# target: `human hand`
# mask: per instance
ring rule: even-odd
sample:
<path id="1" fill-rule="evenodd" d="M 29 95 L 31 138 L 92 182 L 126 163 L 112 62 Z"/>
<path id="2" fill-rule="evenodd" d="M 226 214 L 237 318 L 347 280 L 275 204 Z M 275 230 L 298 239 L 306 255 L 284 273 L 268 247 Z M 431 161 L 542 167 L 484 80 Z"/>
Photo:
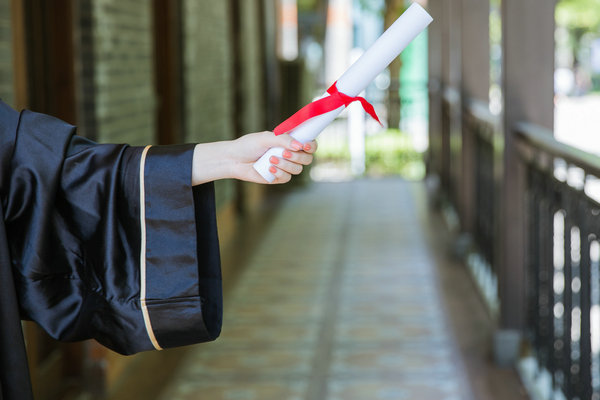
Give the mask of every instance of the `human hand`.
<path id="1" fill-rule="evenodd" d="M 275 177 L 272 184 L 285 183 L 289 181 L 292 175 L 298 175 L 302 170 L 304 165 L 310 164 L 313 158 L 312 154 L 317 150 L 317 144 L 314 140 L 303 145 L 287 134 L 275 136 L 272 132 L 266 131 L 265 132 L 251 133 L 232 141 L 204 143 L 195 146 L 192 176 L 192 184 L 195 185 L 219 179 L 230 178 L 259 183 L 269 183 L 253 168 L 253 164 L 269 149 L 273 147 L 281 147 L 285 149 L 282 158 L 276 157 L 271 157 L 271 171 Z"/>
<path id="2" fill-rule="evenodd" d="M 234 141 L 234 144 L 237 148 L 235 153 L 239 155 L 235 170 L 236 178 L 242 180 L 259 183 L 268 183 L 253 167 L 254 163 L 269 149 L 275 147 L 285 148 L 281 157 L 271 156 L 269 160 L 271 164 L 269 170 L 275 177 L 271 184 L 285 183 L 289 181 L 293 175 L 301 174 L 304 165 L 309 165 L 313 159 L 313 154 L 317 148 L 317 142 L 313 141 L 303 144 L 286 134 L 276 136 L 271 132 L 268 131 L 256 133 L 248 134 Z"/>

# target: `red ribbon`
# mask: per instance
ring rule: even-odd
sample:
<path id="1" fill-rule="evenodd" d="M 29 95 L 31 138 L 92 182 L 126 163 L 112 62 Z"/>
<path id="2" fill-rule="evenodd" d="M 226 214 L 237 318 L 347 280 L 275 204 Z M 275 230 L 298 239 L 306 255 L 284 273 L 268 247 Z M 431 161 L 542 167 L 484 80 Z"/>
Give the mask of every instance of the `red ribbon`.
<path id="1" fill-rule="evenodd" d="M 327 91 L 330 95 L 310 103 L 302 108 L 290 117 L 277 126 L 274 130 L 275 135 L 280 135 L 284 133 L 289 132 L 305 121 L 316 116 L 321 115 L 334 110 L 343 105 L 347 107 L 350 104 L 355 101 L 360 101 L 363 108 L 371 117 L 381 124 L 373 106 L 365 99 L 359 96 L 353 97 L 340 92 L 337 87 L 335 82 Z"/>

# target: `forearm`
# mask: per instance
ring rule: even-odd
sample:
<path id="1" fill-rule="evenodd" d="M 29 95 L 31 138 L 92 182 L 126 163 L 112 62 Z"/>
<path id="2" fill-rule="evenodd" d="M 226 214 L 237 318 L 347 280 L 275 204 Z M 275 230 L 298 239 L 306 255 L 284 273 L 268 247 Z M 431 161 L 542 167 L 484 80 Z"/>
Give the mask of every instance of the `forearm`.
<path id="1" fill-rule="evenodd" d="M 221 142 L 202 143 L 195 146 L 193 157 L 192 178 L 192 185 L 197 185 L 221 179 L 234 178 L 233 174 L 235 161 L 231 156 L 230 152 L 232 145 L 232 141 L 219 141 Z"/>
<path id="2" fill-rule="evenodd" d="M 271 183 L 285 183 L 294 175 L 300 173 L 303 165 L 308 165 L 312 160 L 312 154 L 316 149 L 316 142 L 310 142 L 303 145 L 286 134 L 277 136 L 270 132 L 269 131 L 248 134 L 234 140 L 208 143 L 197 144 L 194 150 L 192 172 L 192 185 L 197 185 L 216 180 L 230 178 L 259 183 L 269 183 L 253 168 L 253 164 L 271 147 L 283 147 L 285 150 L 282 158 L 272 157 L 271 164 L 277 179 Z"/>

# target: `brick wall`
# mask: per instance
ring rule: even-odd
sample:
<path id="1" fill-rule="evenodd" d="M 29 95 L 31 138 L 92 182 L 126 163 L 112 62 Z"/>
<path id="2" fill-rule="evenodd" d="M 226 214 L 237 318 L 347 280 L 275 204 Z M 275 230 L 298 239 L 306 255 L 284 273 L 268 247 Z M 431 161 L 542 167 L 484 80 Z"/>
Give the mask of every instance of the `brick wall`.
<path id="1" fill-rule="evenodd" d="M 231 43 L 229 24 L 228 1 L 196 0 L 184 0 L 183 8 L 184 20 L 184 77 L 186 116 L 186 140 L 200 142 L 227 139 L 233 138 L 232 108 Z"/>
<path id="2" fill-rule="evenodd" d="M 150 0 L 93 0 L 91 4 L 94 69 L 95 109 L 96 139 L 105 142 L 124 142 L 141 145 L 155 142 L 155 106 L 153 61 L 152 4 Z"/>
<path id="3" fill-rule="evenodd" d="M 11 32 L 10 13 L 10 0 L 0 0 L 0 98 L 10 104 L 13 102 L 13 82 L 12 47 L 11 43 L 12 37 Z"/>
<path id="4" fill-rule="evenodd" d="M 80 119 L 83 123 L 82 130 L 91 132 L 90 136 L 102 142 L 125 142 L 133 144 L 155 143 L 155 125 L 156 99 L 154 91 L 152 4 L 151 0 L 85 0 L 80 3 L 79 25 L 80 65 Z M 260 22 L 258 0 L 239 0 L 241 37 L 243 41 L 238 57 L 242 65 L 240 77 L 233 77 L 232 18 L 228 1 L 194 0 L 182 0 L 183 13 L 182 30 L 183 44 L 184 142 L 202 142 L 233 139 L 235 134 L 234 118 L 240 118 L 239 125 L 243 132 L 250 132 L 264 129 L 263 73 L 261 63 Z M 217 203 L 219 207 L 232 203 L 236 195 L 236 186 L 232 181 L 217 182 Z M 240 85 L 244 100 L 239 115 L 235 115 L 234 84 Z"/>
<path id="5" fill-rule="evenodd" d="M 232 58 L 230 19 L 228 1 L 198 0 L 183 0 L 183 30 L 184 44 L 183 51 L 185 122 L 185 140 L 189 142 L 203 142 L 232 139 L 234 135 L 233 115 Z M 217 191 L 216 195 L 217 205 L 220 207 L 232 201 L 235 195 L 235 185 L 230 181 L 220 181 L 216 187 Z"/>

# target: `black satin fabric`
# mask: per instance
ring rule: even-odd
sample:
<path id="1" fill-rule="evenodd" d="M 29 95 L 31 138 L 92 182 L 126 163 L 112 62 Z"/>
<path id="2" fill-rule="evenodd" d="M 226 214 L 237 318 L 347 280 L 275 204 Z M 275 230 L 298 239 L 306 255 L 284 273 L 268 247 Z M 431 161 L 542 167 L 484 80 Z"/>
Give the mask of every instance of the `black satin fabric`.
<path id="1" fill-rule="evenodd" d="M 18 114 L 0 101 L 0 167 L 0 191 L 7 237 L 0 240 L 1 289 L 12 285 L 17 298 L 21 318 L 34 320 L 55 339 L 70 341 L 92 338 L 124 355 L 154 348 L 149 338 L 140 303 L 140 261 L 141 241 L 140 204 L 140 164 L 143 148 L 124 145 L 97 144 L 75 135 L 75 128 L 52 117 L 27 111 Z M 212 183 L 191 188 L 191 170 L 193 145 L 151 147 L 146 157 L 144 174 L 146 230 L 146 297 L 151 325 L 158 344 L 164 348 L 214 340 L 220 333 L 222 314 L 221 274 L 214 202 L 214 189 Z M 11 380 L 0 374 L 1 389 L 6 399 L 28 397 L 10 395 Z M 0 310 L 1 331 L 5 331 L 5 311 L 3 306 Z M 0 363 L 9 359 L 1 346 Z M 2 334 L 0 346 L 8 344 Z"/>
<path id="2" fill-rule="evenodd" d="M 30 382 L 24 343 L 21 327 L 19 310 L 11 265 L 11 259 L 8 248 L 8 238 L 5 231 L 3 205 L 8 191 L 7 184 L 9 177 L 8 171 L 10 159 L 13 151 L 16 133 L 20 115 L 0 101 L 0 197 L 1 201 L 0 206 L 0 400 L 7 400 L 18 399 L 29 400 L 33 398 Z"/>

